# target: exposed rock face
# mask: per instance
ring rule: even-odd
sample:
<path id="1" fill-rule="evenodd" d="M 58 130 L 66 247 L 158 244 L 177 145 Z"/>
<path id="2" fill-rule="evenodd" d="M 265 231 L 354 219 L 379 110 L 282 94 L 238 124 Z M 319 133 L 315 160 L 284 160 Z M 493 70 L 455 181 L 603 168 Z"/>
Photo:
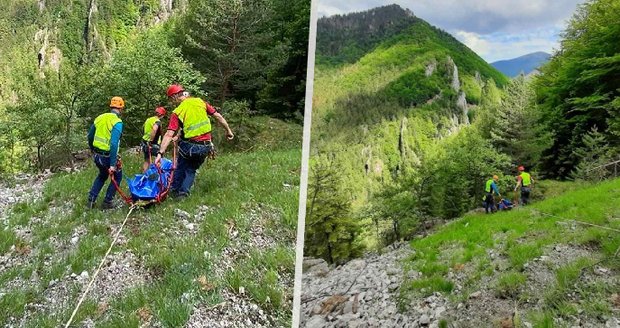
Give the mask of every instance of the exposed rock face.
<path id="1" fill-rule="evenodd" d="M 94 14 L 98 11 L 97 6 L 95 0 L 90 0 L 88 11 L 88 14 L 84 30 L 84 40 L 87 45 L 87 49 L 89 52 L 93 50 L 93 45 L 94 35 L 96 32 L 94 24 L 93 19 Z"/>
<path id="2" fill-rule="evenodd" d="M 55 72 L 59 72 L 60 66 L 62 59 L 62 53 L 60 49 L 56 47 L 52 47 L 50 52 L 49 59 L 49 65 Z"/>
<path id="3" fill-rule="evenodd" d="M 49 30 L 45 29 L 43 30 L 39 30 L 35 35 L 35 42 L 41 42 L 41 47 L 38 53 L 38 63 L 39 69 L 43 68 L 45 61 L 46 53 L 49 42 L 49 36 L 48 31 Z"/>
<path id="4" fill-rule="evenodd" d="M 398 145 L 399 145 L 399 149 L 401 158 L 404 158 L 406 155 L 407 146 L 406 143 L 404 136 L 407 130 L 407 119 L 408 118 L 404 117 L 401 122 Z"/>
<path id="5" fill-rule="evenodd" d="M 434 61 L 430 62 L 432 63 L 427 64 L 425 71 L 425 76 L 428 77 L 432 75 L 437 67 L 437 63 Z"/>
<path id="6" fill-rule="evenodd" d="M 160 12 L 157 17 L 160 19 L 156 22 L 162 22 L 167 20 L 170 16 L 172 12 L 173 7 L 172 9 L 173 0 L 160 0 Z"/>
<path id="7" fill-rule="evenodd" d="M 466 95 L 464 91 L 460 91 L 457 101 L 457 107 L 462 110 L 462 118 L 463 116 L 462 123 L 464 124 L 469 125 L 469 121 L 468 112 L 469 112 L 468 107 L 466 100 Z"/>
<path id="8" fill-rule="evenodd" d="M 454 91 L 458 92 L 460 89 L 460 83 L 458 69 L 457 65 L 454 62 L 451 57 L 448 57 L 448 62 L 452 67 L 452 78 L 451 87 L 452 87 Z"/>

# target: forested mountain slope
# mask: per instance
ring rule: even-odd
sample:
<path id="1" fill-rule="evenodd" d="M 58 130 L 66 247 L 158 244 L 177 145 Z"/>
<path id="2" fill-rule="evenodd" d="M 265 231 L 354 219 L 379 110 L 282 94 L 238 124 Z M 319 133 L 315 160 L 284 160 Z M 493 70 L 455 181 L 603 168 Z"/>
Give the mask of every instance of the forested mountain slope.
<path id="1" fill-rule="evenodd" d="M 459 130 L 465 129 L 477 115 L 482 104 L 498 102 L 500 97 L 499 87 L 507 84 L 507 78 L 446 32 L 440 30 L 396 5 L 341 17 L 321 18 L 318 23 L 318 54 L 324 61 L 316 67 L 312 135 L 312 175 L 310 181 L 310 194 L 317 197 L 309 199 L 309 223 L 318 220 L 316 234 L 311 229 L 307 248 L 323 254 L 325 249 L 320 240 L 328 237 L 321 232 L 320 223 L 325 217 L 358 217 L 368 221 L 375 216 L 379 222 L 400 215 L 417 215 L 405 205 L 397 205 L 406 213 L 390 214 L 369 207 L 369 201 L 382 192 L 387 191 L 405 179 L 420 179 L 421 185 L 436 184 L 440 187 L 424 190 L 425 196 L 413 202 L 432 202 L 434 206 L 427 213 L 461 213 L 474 199 L 433 199 L 448 191 L 444 182 L 435 180 L 445 178 L 431 171 L 446 169 L 446 153 L 436 145 L 450 143 L 456 148 L 465 149 L 459 142 L 477 148 L 477 138 L 454 137 Z M 352 59 L 349 48 L 329 46 L 331 44 L 356 44 L 358 50 L 367 51 L 352 63 L 337 65 L 331 63 Z M 354 241 L 360 233 L 352 219 L 341 232 L 345 240 Z M 361 33 L 363 24 L 382 27 L 370 34 Z M 432 170 L 414 178 L 412 172 L 420 172 L 423 166 Z M 472 176 L 473 183 L 481 183 L 484 174 Z M 352 207 L 336 205 L 352 202 Z M 412 202 L 409 197 L 402 195 L 408 203 Z M 432 161 L 434 165 L 421 165 Z"/>
<path id="2" fill-rule="evenodd" d="M 139 140 L 141 125 L 157 105 L 168 106 L 165 90 L 171 83 L 179 83 L 195 95 L 205 97 L 236 125 L 246 116 L 260 114 L 299 122 L 302 113 L 306 70 L 309 17 L 309 1 L 256 0 L 250 1 L 227 1 L 221 0 L 187 1 L 158 0 L 142 1 L 125 0 L 103 1 L 93 0 L 4 1 L 0 19 L 0 146 L 0 174 L 26 170 L 52 168 L 72 160 L 71 154 L 85 148 L 85 134 L 92 119 L 106 109 L 110 99 L 113 95 L 124 97 L 128 109 L 124 119 L 127 124 L 123 147 L 135 145 Z M 13 125 L 8 122 L 30 120 L 39 121 L 45 119 L 47 124 L 36 126 Z"/>

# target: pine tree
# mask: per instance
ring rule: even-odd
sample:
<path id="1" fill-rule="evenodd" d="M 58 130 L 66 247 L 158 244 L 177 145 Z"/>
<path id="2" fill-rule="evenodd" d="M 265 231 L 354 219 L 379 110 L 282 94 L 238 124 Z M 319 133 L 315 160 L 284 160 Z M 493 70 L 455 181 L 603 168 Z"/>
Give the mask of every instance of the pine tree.
<path id="1" fill-rule="evenodd" d="M 275 63 L 280 66 L 283 62 L 282 47 L 275 41 L 274 32 L 270 27 L 274 14 L 273 9 L 268 0 L 208 0 L 191 2 L 185 22 L 177 30 L 181 37 L 177 41 L 185 54 L 207 78 L 205 84 L 206 89 L 213 93 L 217 103 L 221 106 L 228 98 L 245 99 L 255 102 L 256 93 L 265 86 L 265 76 Z"/>
<path id="2" fill-rule="evenodd" d="M 573 157 L 578 164 L 573 172 L 572 171 L 571 177 L 576 180 L 583 180 L 597 182 L 602 180 L 609 176 L 611 172 L 604 165 L 610 162 L 612 158 L 612 150 L 605 137 L 595 125 L 583 138 L 583 146 L 574 150 L 573 153 Z"/>
<path id="3" fill-rule="evenodd" d="M 524 165 L 528 167 L 535 167 L 539 160 L 541 152 L 547 145 L 548 136 L 541 130 L 537 122 L 538 121 L 537 108 L 534 102 L 534 92 L 528 82 L 522 74 L 520 76 L 512 80 L 506 89 L 506 95 L 499 106 L 496 107 L 496 115 L 490 128 L 490 136 L 493 144 L 497 149 L 511 157 L 515 164 Z"/>
<path id="4" fill-rule="evenodd" d="M 361 255 L 362 249 L 357 238 L 362 229 L 359 225 L 351 216 L 351 205 L 345 189 L 342 177 L 342 171 L 335 162 L 322 156 L 314 159 L 309 180 L 308 193 L 306 223 L 305 253 L 309 255 L 323 258 L 331 263 L 343 261 Z"/>

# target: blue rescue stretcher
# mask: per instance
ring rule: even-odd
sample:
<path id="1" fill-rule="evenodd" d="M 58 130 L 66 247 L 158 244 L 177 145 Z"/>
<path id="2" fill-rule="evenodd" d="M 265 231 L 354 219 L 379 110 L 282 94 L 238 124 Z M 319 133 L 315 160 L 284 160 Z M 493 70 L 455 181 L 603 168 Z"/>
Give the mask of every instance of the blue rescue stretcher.
<path id="1" fill-rule="evenodd" d="M 505 199 L 501 199 L 499 203 L 498 204 L 498 209 L 501 210 L 510 210 L 515 206 L 509 200 Z"/>
<path id="2" fill-rule="evenodd" d="M 159 203 L 165 200 L 168 195 L 174 174 L 174 162 L 162 157 L 158 167 L 154 162 L 150 164 L 146 172 L 138 174 L 135 174 L 133 178 L 125 176 L 130 192 L 130 196 L 127 196 L 120 188 L 118 184 L 111 173 L 110 177 L 119 194 L 128 205 L 146 206 L 155 203 Z"/>
<path id="3" fill-rule="evenodd" d="M 148 170 L 143 174 L 135 174 L 134 177 L 127 180 L 131 196 L 133 202 L 142 201 L 151 201 L 161 199 L 162 194 L 168 191 L 171 180 L 173 169 L 173 161 L 163 158 L 162 157 L 159 168 L 153 163 L 150 164 Z"/>

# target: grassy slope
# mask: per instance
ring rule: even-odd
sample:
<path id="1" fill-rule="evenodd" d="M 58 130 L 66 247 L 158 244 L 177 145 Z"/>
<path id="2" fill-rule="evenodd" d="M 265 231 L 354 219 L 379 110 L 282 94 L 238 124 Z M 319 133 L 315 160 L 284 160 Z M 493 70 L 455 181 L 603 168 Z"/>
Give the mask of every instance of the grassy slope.
<path id="1" fill-rule="evenodd" d="M 550 317 L 573 315 L 574 304 L 567 305 L 570 292 L 576 292 L 582 299 L 580 306 L 585 307 L 587 315 L 594 317 L 609 314 L 613 306 L 609 295 L 620 288 L 617 281 L 615 286 L 592 286 L 580 278 L 582 271 L 592 272 L 595 260 L 600 260 L 604 266 L 612 269 L 616 276 L 620 271 L 620 258 L 613 256 L 620 246 L 620 235 L 616 232 L 583 225 L 562 224 L 564 220 L 559 218 L 574 219 L 620 230 L 620 209 L 616 206 L 620 198 L 620 178 L 597 185 L 576 186 L 572 183 L 556 184 L 552 186 L 572 190 L 527 207 L 493 215 L 471 214 L 450 223 L 427 237 L 412 241 L 411 245 L 416 251 L 414 258 L 408 260 L 405 265 L 421 272 L 422 279 L 404 283 L 403 296 L 420 294 L 427 295 L 435 291 L 451 293 L 454 287 L 453 281 L 447 277 L 449 272 L 470 268 L 472 272 L 462 293 L 453 293 L 456 299 L 466 300 L 469 293 L 479 288 L 477 284 L 482 277 L 497 274 L 488 251 L 493 250 L 509 263 L 505 273 L 501 274 L 496 287 L 497 293 L 507 293 L 518 302 L 522 301 L 519 294 L 528 277 L 524 270 L 528 262 L 542 255 L 546 246 L 560 244 L 570 244 L 592 250 L 595 255 L 591 258 L 571 259 L 569 264 L 555 270 L 556 283 L 547 287 L 542 297 L 541 313 L 529 313 L 529 317 L 542 325 Z M 540 213 L 552 214 L 557 217 L 551 217 Z M 523 298 L 532 296 L 523 294 Z"/>
<path id="2" fill-rule="evenodd" d="M 146 307 L 164 326 L 178 326 L 186 322 L 195 304 L 213 305 L 221 302 L 221 292 L 226 289 L 237 294 L 240 287 L 244 287 L 249 298 L 268 312 L 278 317 L 278 325 L 290 325 L 292 286 L 280 287 L 279 280 L 292 277 L 294 265 L 294 234 L 297 218 L 301 146 L 297 141 L 297 147 L 277 150 L 258 150 L 253 152 L 224 154 L 200 169 L 191 197 L 180 202 L 169 200 L 155 208 L 134 212 L 124 234 L 129 240 L 126 246 L 113 248 L 113 253 L 130 250 L 155 279 L 146 285 L 125 292 L 123 296 L 110 302 L 108 311 L 103 314 L 97 313 L 97 302 L 91 299 L 83 305 L 76 322 L 88 317 L 106 328 L 120 325 L 137 327 L 140 322 L 136 311 Z M 41 223 L 33 225 L 32 240 L 20 240 L 11 230 L 3 231 L 0 252 L 4 253 L 13 244 L 27 244 L 32 250 L 33 259 L 0 274 L 0 284 L 4 284 L 20 276 L 28 278 L 35 272 L 41 279 L 39 284 L 29 289 L 15 289 L 0 298 L 0 323 L 6 323 L 10 316 L 18 318 L 24 314 L 26 304 L 38 301 L 51 280 L 86 270 L 92 274 L 113 237 L 107 226 L 119 227 L 127 212 L 127 207 L 107 213 L 85 210 L 86 195 L 95 174 L 94 166 L 90 162 L 87 169 L 81 173 L 56 175 L 45 186 L 44 199 L 33 203 L 16 205 L 9 221 L 9 229 L 27 225 L 32 217 L 42 217 Z M 229 243 L 229 230 L 232 225 L 239 231 L 241 239 L 249 239 L 250 226 L 257 220 L 264 222 L 267 235 L 277 241 L 275 246 L 262 250 L 257 248 L 233 262 L 233 269 L 227 270 L 221 279 L 215 276 L 215 261 Z M 28 325 L 39 327 L 52 327 L 67 319 L 73 306 L 77 303 L 77 290 L 63 311 L 55 314 L 39 313 Z M 175 207 L 195 215 L 198 205 L 207 205 L 210 209 L 203 218 L 196 219 L 196 233 L 189 232 L 175 215 Z M 59 254 L 50 241 L 51 236 L 67 242 L 77 227 L 84 227 L 87 233 L 74 248 Z M 125 155 L 126 173 L 134 173 L 141 163 L 138 156 Z M 203 291 L 195 279 L 204 274 L 214 286 L 213 290 Z M 183 302 L 181 294 L 193 295 L 189 302 Z M 49 212 L 53 208 L 64 208 L 64 214 Z"/>

